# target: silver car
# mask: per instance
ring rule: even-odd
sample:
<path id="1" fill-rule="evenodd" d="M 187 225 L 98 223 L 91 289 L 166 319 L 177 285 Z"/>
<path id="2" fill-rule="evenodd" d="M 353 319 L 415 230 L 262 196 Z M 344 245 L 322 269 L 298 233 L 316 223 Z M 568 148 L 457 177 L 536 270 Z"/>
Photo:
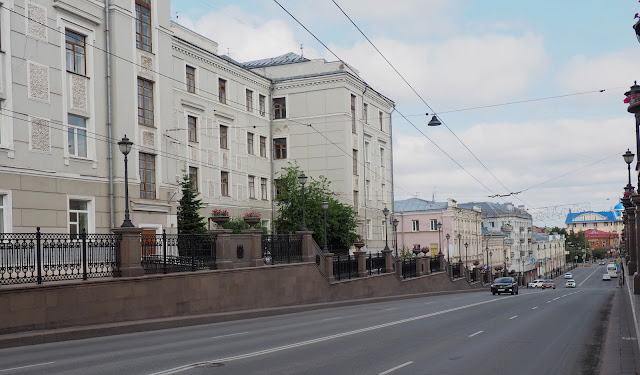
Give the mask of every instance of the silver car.
<path id="1" fill-rule="evenodd" d="M 571 279 L 570 279 L 566 281 L 565 287 L 568 288 L 576 288 L 576 284 L 575 280 Z"/>

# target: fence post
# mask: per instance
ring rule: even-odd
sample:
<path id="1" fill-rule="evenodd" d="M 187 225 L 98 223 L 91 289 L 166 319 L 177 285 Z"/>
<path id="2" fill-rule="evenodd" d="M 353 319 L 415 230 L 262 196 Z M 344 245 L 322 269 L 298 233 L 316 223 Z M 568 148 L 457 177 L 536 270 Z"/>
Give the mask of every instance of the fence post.
<path id="1" fill-rule="evenodd" d="M 232 230 L 230 229 L 215 229 L 209 231 L 209 233 L 216 236 L 216 263 L 217 269 L 230 269 L 235 268 L 231 259 L 230 247 L 231 245 L 230 241 Z"/>
<path id="2" fill-rule="evenodd" d="M 251 243 L 250 247 L 251 267 L 260 267 L 264 266 L 264 258 L 262 250 L 262 230 L 251 229 L 242 231 L 242 233 L 248 233 L 251 237 L 250 243 Z"/>
<path id="3" fill-rule="evenodd" d="M 403 265 L 403 258 L 397 258 L 396 260 L 395 258 L 396 266 L 396 273 L 398 276 L 399 277 L 403 278 L 404 274 Z"/>
<path id="4" fill-rule="evenodd" d="M 333 258 L 334 254 L 332 253 L 325 253 L 325 274 L 327 278 L 330 283 L 334 281 L 333 270 Z"/>
<path id="5" fill-rule="evenodd" d="M 426 265 L 424 274 L 426 275 L 430 275 L 432 273 L 431 269 L 431 265 L 432 257 L 428 255 L 424 257 L 426 258 L 425 259 L 424 262 Z"/>
<path id="6" fill-rule="evenodd" d="M 167 248 L 166 233 L 166 229 L 163 229 L 162 237 L 163 249 L 163 273 L 166 274 L 167 272 Z M 154 234 L 154 243 L 156 238 Z"/>
<path id="7" fill-rule="evenodd" d="M 366 259 L 366 252 L 364 251 L 355 251 L 354 254 L 357 258 L 358 269 L 357 276 L 361 278 L 367 276 Z"/>
<path id="8" fill-rule="evenodd" d="M 141 246 L 141 228 L 126 228 L 112 228 L 112 232 L 115 234 L 120 234 L 122 238 L 120 244 L 120 269 L 122 277 L 135 277 L 144 275 L 144 270 L 141 264 L 142 251 Z"/>
<path id="9" fill-rule="evenodd" d="M 393 263 L 392 250 L 382 250 L 382 253 L 385 259 L 385 262 L 384 273 L 388 273 L 393 272 Z"/>
<path id="10" fill-rule="evenodd" d="M 445 264 L 444 254 L 440 253 L 436 256 L 438 257 L 438 262 L 439 268 L 438 266 L 438 271 L 441 272 L 445 269 Z"/>
<path id="11" fill-rule="evenodd" d="M 37 227 L 36 238 L 36 248 L 37 270 L 37 282 L 38 284 L 42 284 L 42 269 L 41 248 L 41 238 L 40 227 Z"/>
<path id="12" fill-rule="evenodd" d="M 86 238 L 87 236 L 86 231 L 83 227 L 81 235 L 82 245 L 82 258 L 83 276 L 83 280 L 87 280 L 87 263 L 88 265 L 87 258 L 87 247 Z"/>
<path id="13" fill-rule="evenodd" d="M 425 258 L 418 253 L 414 256 L 415 262 L 415 276 L 418 277 L 423 275 L 424 273 L 424 260 Z"/>
<path id="14" fill-rule="evenodd" d="M 296 231 L 295 233 L 302 236 L 302 262 L 315 262 L 315 256 L 314 252 L 313 239 L 312 237 L 313 231 Z"/>

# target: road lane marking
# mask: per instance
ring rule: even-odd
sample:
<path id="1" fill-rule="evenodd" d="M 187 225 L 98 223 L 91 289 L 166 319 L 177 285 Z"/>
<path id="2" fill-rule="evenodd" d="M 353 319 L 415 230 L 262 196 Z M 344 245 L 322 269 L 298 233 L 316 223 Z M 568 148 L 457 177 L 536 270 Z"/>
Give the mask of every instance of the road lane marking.
<path id="1" fill-rule="evenodd" d="M 569 296 L 565 294 L 566 295 L 561 296 L 564 297 Z"/>
<path id="2" fill-rule="evenodd" d="M 391 308 L 390 308 L 383 310 L 385 311 L 389 311 L 399 309 L 395 307 Z"/>
<path id="3" fill-rule="evenodd" d="M 477 332 L 472 334 L 467 337 L 473 337 L 484 332 L 485 331 L 479 331 Z"/>
<path id="4" fill-rule="evenodd" d="M 3 372 L 16 370 L 34 367 L 39 366 L 41 366 L 56 363 L 54 362 L 45 362 L 47 363 L 42 363 L 30 365 L 23 366 L 6 369 L 0 369 L 0 372 Z"/>
<path id="5" fill-rule="evenodd" d="M 546 303 L 551 303 L 552 301 L 551 300 Z"/>
<path id="6" fill-rule="evenodd" d="M 538 308 L 537 306 L 536 306 L 531 309 L 534 310 Z"/>
<path id="7" fill-rule="evenodd" d="M 343 317 L 335 317 L 333 318 L 329 318 L 321 320 L 322 321 L 328 321 L 340 319 Z"/>
<path id="8" fill-rule="evenodd" d="M 557 297 L 552 300 L 554 301 L 558 299 L 562 297 Z"/>
<path id="9" fill-rule="evenodd" d="M 436 302 L 428 302 L 426 303 L 425 304 L 425 305 L 432 304 Z"/>
<path id="10" fill-rule="evenodd" d="M 586 279 L 582 281 L 578 286 L 583 286 L 581 285 L 585 283 L 583 282 L 586 282 L 589 278 L 590 277 L 597 271 L 600 269 L 598 268 L 596 268 L 590 275 L 585 278 Z"/>
<path id="11" fill-rule="evenodd" d="M 508 319 L 510 320 L 514 319 L 518 317 L 517 315 L 513 316 Z"/>
<path id="12" fill-rule="evenodd" d="M 300 342 L 267 349 L 209 361 L 209 363 L 222 363 L 254 357 L 309 345 L 371 331 L 398 325 L 441 315 L 486 304 L 517 297 L 515 295 L 497 299 L 493 299 L 443 310 L 431 313 L 413 317 L 389 322 L 377 325 L 340 333 Z M 160 371 L 150 374 L 151 375 L 169 375 L 185 371 L 196 367 L 199 363 L 194 363 Z"/>
<path id="13" fill-rule="evenodd" d="M 399 365 L 395 367 L 380 373 L 379 375 L 385 375 L 390 373 L 396 370 L 411 364 L 414 362 L 410 361 L 403 364 Z"/>

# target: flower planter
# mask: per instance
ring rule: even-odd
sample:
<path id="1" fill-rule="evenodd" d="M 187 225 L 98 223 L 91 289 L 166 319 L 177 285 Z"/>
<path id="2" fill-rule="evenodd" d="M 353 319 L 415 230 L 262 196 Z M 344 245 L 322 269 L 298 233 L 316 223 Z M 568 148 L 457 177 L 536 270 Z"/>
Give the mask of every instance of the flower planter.
<path id="1" fill-rule="evenodd" d="M 259 217 L 247 217 L 243 218 L 244 222 L 250 226 L 250 229 L 254 229 L 254 226 L 259 223 L 261 218 Z"/>
<path id="2" fill-rule="evenodd" d="M 228 216 L 211 216 L 210 219 L 212 221 L 218 225 L 219 227 L 223 224 L 229 221 L 230 217 Z"/>
<path id="3" fill-rule="evenodd" d="M 363 242 L 356 242 L 355 241 L 354 246 L 356 249 L 356 251 L 361 251 L 361 248 L 365 246 L 365 243 Z"/>

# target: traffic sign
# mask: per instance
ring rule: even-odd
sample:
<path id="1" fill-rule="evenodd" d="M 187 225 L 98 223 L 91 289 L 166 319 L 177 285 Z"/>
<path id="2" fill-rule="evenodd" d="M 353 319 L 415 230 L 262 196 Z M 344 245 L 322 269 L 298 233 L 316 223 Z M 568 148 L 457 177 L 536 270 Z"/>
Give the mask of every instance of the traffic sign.
<path id="1" fill-rule="evenodd" d="M 535 263 L 536 261 L 536 259 L 535 258 L 531 258 L 531 263 Z"/>

